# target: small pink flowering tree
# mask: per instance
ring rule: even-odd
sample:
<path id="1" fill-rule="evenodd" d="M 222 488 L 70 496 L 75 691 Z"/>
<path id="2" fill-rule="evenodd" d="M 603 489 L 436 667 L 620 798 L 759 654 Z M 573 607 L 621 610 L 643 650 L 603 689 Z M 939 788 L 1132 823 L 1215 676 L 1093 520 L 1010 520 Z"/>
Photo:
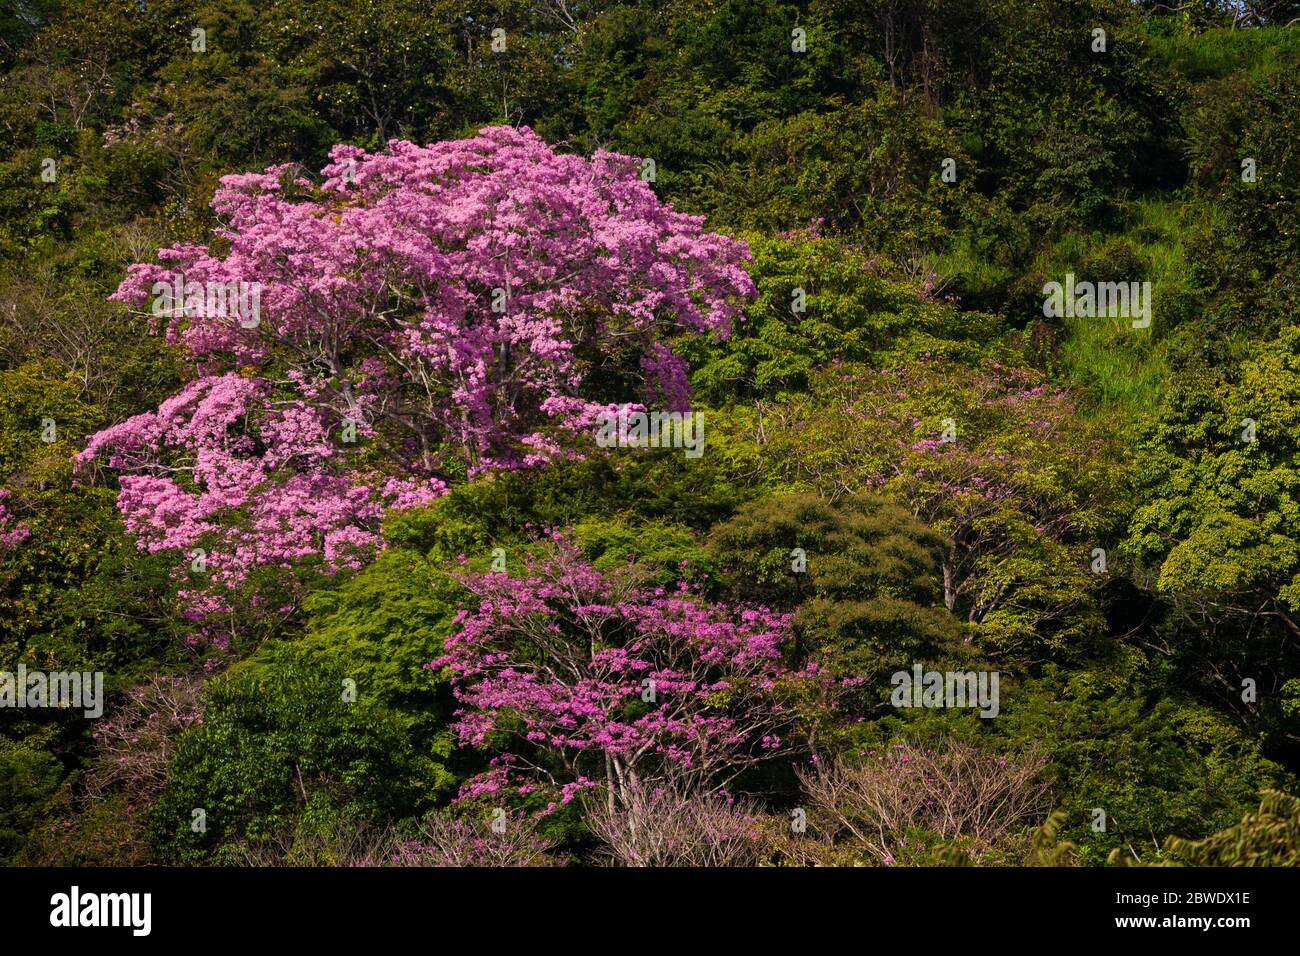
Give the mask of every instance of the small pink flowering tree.
<path id="1" fill-rule="evenodd" d="M 725 334 L 754 286 L 744 268 L 748 248 L 659 202 L 631 158 L 601 151 L 590 159 L 556 153 L 529 130 L 497 126 L 470 138 L 424 146 L 393 140 L 381 154 L 336 145 L 319 185 L 287 165 L 224 178 L 211 204 L 223 221 L 213 245 L 160 249 L 160 264 L 135 264 L 113 297 L 154 315 L 166 336 L 192 359 L 200 376 L 156 410 L 92 436 L 81 463 L 102 457 L 123 473 L 119 508 L 145 548 L 201 550 L 215 586 L 236 586 L 254 568 L 288 565 L 311 555 L 324 560 L 327 570 L 364 560 L 385 509 L 422 503 L 444 492 L 446 480 L 487 468 L 533 466 L 583 449 L 572 436 L 593 429 L 596 414 L 613 404 L 642 398 L 683 410 L 688 400 L 685 364 L 665 343 L 676 332 Z M 224 609 L 218 588 L 200 584 L 189 594 L 193 617 Z"/>
<path id="2" fill-rule="evenodd" d="M 560 792 L 565 803 L 586 786 L 603 786 L 610 810 L 634 811 L 644 787 L 660 781 L 691 790 L 718 791 L 747 767 L 784 750 L 795 715 L 785 692 L 795 679 L 782 662 L 782 645 L 790 636 L 791 616 L 703 602 L 683 585 L 671 592 L 647 586 L 645 575 L 634 566 L 599 572 L 583 559 L 577 549 L 558 537 L 529 563 L 526 578 L 497 573 L 467 576 L 463 581 L 478 601 L 477 610 L 460 612 L 457 630 L 445 640 L 445 654 L 429 666 L 449 669 L 461 707 L 455 729 L 464 744 L 486 745 L 509 733 L 518 747 L 462 791 L 462 799 L 494 794 L 508 786 L 511 770 L 527 769 Z"/>

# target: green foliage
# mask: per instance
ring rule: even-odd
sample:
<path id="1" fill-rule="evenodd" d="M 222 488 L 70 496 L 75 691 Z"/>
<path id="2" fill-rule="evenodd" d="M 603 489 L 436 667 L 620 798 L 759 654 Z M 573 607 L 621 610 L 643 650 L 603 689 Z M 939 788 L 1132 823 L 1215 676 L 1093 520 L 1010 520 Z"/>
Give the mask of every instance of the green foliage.
<path id="1" fill-rule="evenodd" d="M 437 754 L 418 746 L 409 724 L 385 706 L 360 665 L 317 661 L 291 647 L 273 651 L 262 666 L 252 666 L 214 680 L 207 691 L 203 723 L 182 735 L 169 766 L 168 785 L 151 812 L 150 829 L 155 849 L 162 859 L 185 863 L 222 858 L 222 851 L 243 843 L 255 847 L 279 840 L 298 826 L 300 817 L 344 813 L 369 821 L 411 816 L 430 806 L 452 781 Z M 345 680 L 356 681 L 356 701 L 347 702 Z M 205 811 L 205 830 L 194 832 L 197 809 Z"/>
<path id="2" fill-rule="evenodd" d="M 851 237 L 901 263 L 912 261 L 944 244 L 963 207 L 976 171 L 953 132 L 895 93 L 881 93 L 877 98 L 830 112 L 802 113 L 783 120 L 761 123 L 735 147 L 740 158 L 712 178 L 708 186 L 716 197 L 714 214 L 724 223 L 770 231 L 817 225 Z M 959 173 L 956 184 L 941 181 L 944 161 L 953 160 Z"/>
<path id="3" fill-rule="evenodd" d="M 924 360 L 876 371 L 846 364 L 818 373 L 809 394 L 761 409 L 759 464 L 767 486 L 819 490 L 834 497 L 869 490 L 900 503 L 949 540 L 943 559 L 943 603 L 978 628 L 981 643 L 1000 653 L 1033 659 L 1045 650 L 1062 655 L 1085 653 L 1098 636 L 1102 625 L 1091 591 L 1099 581 L 1088 569 L 1091 549 L 1115 530 L 1125 476 L 1121 449 L 1109 445 L 1101 427 L 1079 422 L 1065 396 L 1051 392 L 1031 371 L 988 360 L 975 370 L 947 360 Z M 946 419 L 956 428 L 956 442 L 941 441 Z"/>
<path id="4" fill-rule="evenodd" d="M 927 347 L 939 339 L 947 350 L 967 345 L 966 356 L 977 355 L 976 343 L 996 334 L 996 318 L 978 313 L 959 313 L 950 307 L 921 299 L 914 288 L 881 278 L 876 262 L 842 242 L 797 235 L 770 238 L 754 234 L 745 236 L 755 257 L 751 270 L 759 297 L 725 343 L 698 339 L 685 343 L 681 353 L 693 360 L 693 384 L 703 400 L 716 404 L 762 397 L 783 397 L 808 390 L 813 372 L 835 361 L 870 361 L 899 349 L 903 340 L 919 340 Z"/>
<path id="5" fill-rule="evenodd" d="M 0 371 L 0 472 L 12 493 L 5 499 L 7 509 L 30 530 L 27 539 L 5 553 L 0 569 L 0 661 L 13 662 L 23 656 L 30 665 L 54 668 L 112 668 L 114 680 L 121 679 L 121 671 L 167 647 L 175 638 L 175 628 L 163 620 L 170 611 L 170 570 L 161 560 L 140 553 L 124 532 L 109 490 L 76 484 L 70 458 L 98 417 L 96 409 L 77 399 L 75 388 L 52 359 Z"/>
<path id="6" fill-rule="evenodd" d="M 889 675 L 921 661 L 966 669 L 978 656 L 962 642 L 962 628 L 944 608 L 941 569 L 946 542 L 904 508 L 872 495 L 847 496 L 834 503 L 810 494 L 772 495 L 742 507 L 732 519 L 713 528 L 707 551 L 718 566 L 722 589 L 731 599 L 794 612 L 792 659 L 797 665 L 814 667 L 825 677 L 862 687 L 859 703 L 849 702 L 858 694 L 804 701 L 815 747 L 843 747 L 860 734 L 852 715 L 882 709 L 890 691 Z"/>
<path id="7" fill-rule="evenodd" d="M 1250 264 L 1266 278 L 1281 270 L 1290 270 L 1300 255 L 1300 194 L 1292 172 L 1300 156 L 1300 81 L 1297 77 L 1300 52 L 1293 50 L 1290 55 L 1244 79 L 1237 74 L 1199 88 L 1195 107 L 1189 111 L 1187 125 L 1189 161 L 1193 182 L 1213 195 L 1226 218 L 1216 243 L 1249 258 Z M 1253 182 L 1244 179 L 1244 161 L 1253 160 Z M 1223 274 L 1230 276 L 1240 262 L 1231 258 Z"/>
<path id="8" fill-rule="evenodd" d="M 723 581 L 740 597 L 778 608 L 793 608 L 812 596 L 840 601 L 893 598 L 930 606 L 941 601 L 940 563 L 946 542 L 904 509 L 871 495 L 849 496 L 834 503 L 809 494 L 767 497 L 742 507 L 735 517 L 713 529 L 708 550 L 723 569 Z M 805 553 L 794 561 L 793 550 L 800 549 Z"/>
<path id="9" fill-rule="evenodd" d="M 78 400 L 74 386 L 62 376 L 56 363 L 48 361 L 25 364 L 14 369 L 0 371 L 0 472 L 11 482 L 38 487 L 66 463 L 96 421 L 96 411 Z"/>
<path id="10" fill-rule="evenodd" d="M 12 864 L 17 852 L 25 843 L 28 833 L 50 803 L 61 781 L 62 771 L 56 758 L 38 745 L 34 746 L 27 742 L 10 740 L 0 735 L 0 864 Z"/>
<path id="11" fill-rule="evenodd" d="M 1285 622 L 1300 606 L 1300 542 L 1294 531 L 1300 512 L 1300 478 L 1294 468 L 1300 445 L 1300 327 L 1290 326 L 1275 340 L 1259 344 L 1235 381 L 1211 383 L 1191 378 L 1170 399 L 1142 447 L 1149 502 L 1135 511 L 1129 546 L 1145 559 L 1159 561 L 1159 589 L 1192 595 L 1211 593 L 1230 598 L 1236 607 L 1255 608 L 1261 601 Z"/>
<path id="12" fill-rule="evenodd" d="M 453 701 L 425 664 L 439 654 L 461 592 L 457 584 L 418 552 L 398 547 L 382 553 L 376 562 L 348 580 L 314 592 L 307 601 L 308 619 L 302 634 L 291 642 L 273 641 L 214 680 L 207 695 L 203 726 L 185 734 L 170 765 L 170 783 L 151 820 L 155 847 L 164 857 L 180 860 L 214 859 L 229 862 L 316 850 L 347 828 L 380 829 L 390 821 L 418 814 L 446 797 L 454 781 L 452 739 L 446 727 Z M 205 834 L 191 834 L 188 820 L 173 816 L 186 806 L 206 808 L 211 829 Z"/>
<path id="13" fill-rule="evenodd" d="M 716 567 L 695 533 L 689 528 L 664 520 L 630 523 L 619 519 L 587 518 L 574 527 L 574 536 L 595 569 L 606 571 L 634 562 L 651 573 L 650 579 L 655 585 L 670 588 L 682 581 L 702 584 L 716 573 Z"/>
<path id="14" fill-rule="evenodd" d="M 1198 841 L 1174 838 L 1169 841 L 1169 852 L 1178 859 L 1192 866 L 1300 866 L 1300 798 L 1278 791 L 1265 791 L 1257 811 L 1246 814 L 1238 824 Z"/>
<path id="15" fill-rule="evenodd" d="M 1047 746 L 1057 780 L 1060 810 L 1067 815 L 1059 833 L 1073 844 L 1083 865 L 1101 865 L 1113 849 L 1136 861 L 1161 860 L 1168 854 L 1167 836 L 1198 837 L 1236 822 L 1262 789 L 1291 781 L 1287 773 L 1262 753 L 1258 742 L 1216 711 L 1191 701 L 1167 696 L 1170 689 L 1152 685 L 1130 665 L 1104 672 L 1060 673 L 1025 683 L 1004 706 L 993 730 L 1013 749 L 1032 744 Z M 1093 830 L 1094 809 L 1106 812 L 1106 831 Z"/>
<path id="16" fill-rule="evenodd" d="M 448 633 L 461 591 L 457 583 L 430 561 L 409 549 L 394 548 L 381 554 L 376 562 L 339 587 L 318 591 L 306 602 L 309 619 L 303 633 L 292 645 L 293 655 L 307 668 L 345 673 L 358 683 L 358 691 L 391 711 L 391 720 L 412 735 L 416 744 L 445 759 L 450 748 L 445 725 L 452 704 L 445 689 L 438 690 L 433 674 L 424 666 L 441 652 L 441 639 Z M 282 648 L 265 649 L 235 668 L 235 673 L 261 674 L 275 667 Z"/>
<path id="17" fill-rule="evenodd" d="M 1060 811 L 1053 811 L 1031 838 L 1028 866 L 1065 866 L 1073 864 L 1075 847 L 1070 841 L 1059 839 L 1059 833 L 1068 821 L 1068 815 Z"/>

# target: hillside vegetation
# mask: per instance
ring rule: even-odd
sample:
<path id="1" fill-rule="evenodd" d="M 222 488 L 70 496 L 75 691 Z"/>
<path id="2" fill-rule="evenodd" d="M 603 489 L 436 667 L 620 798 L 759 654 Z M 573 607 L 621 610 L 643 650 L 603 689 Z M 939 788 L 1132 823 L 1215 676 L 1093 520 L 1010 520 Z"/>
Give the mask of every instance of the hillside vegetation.
<path id="1" fill-rule="evenodd" d="M 0 707 L 0 863 L 53 864 L 930 865 L 1296 864 L 1300 789 L 1300 4 L 1089 0 L 207 0 L 41 0 L 7 5 L 0 26 L 0 671 L 103 673 L 105 708 Z M 174 272 L 244 294 L 239 315 L 164 306 Z M 943 705 L 898 684 L 931 671 L 978 676 L 984 707 Z M 1121 284 L 1131 298 L 1049 314 L 1050 284 Z M 639 410 L 680 416 L 672 447 L 637 447 L 625 430 Z M 625 431 L 592 440 L 613 408 Z"/>

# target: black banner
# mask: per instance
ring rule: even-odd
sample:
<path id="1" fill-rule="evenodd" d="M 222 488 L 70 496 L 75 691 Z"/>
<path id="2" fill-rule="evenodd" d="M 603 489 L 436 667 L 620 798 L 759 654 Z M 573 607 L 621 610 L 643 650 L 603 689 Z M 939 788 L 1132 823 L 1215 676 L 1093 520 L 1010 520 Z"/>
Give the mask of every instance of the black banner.
<path id="1" fill-rule="evenodd" d="M 997 939 L 1185 938 L 1193 933 L 1224 944 L 1259 931 L 1277 933 L 1292 925 L 1300 875 L 1295 870 L 1156 868 L 1112 869 L 748 869 L 744 870 L 522 869 L 145 869 L 9 870 L 0 873 L 10 941 L 49 936 L 110 937 L 128 945 L 145 942 L 227 944 L 280 938 L 336 944 L 412 937 L 450 944 L 471 933 L 495 944 L 585 938 L 591 933 L 644 934 L 647 943 L 665 938 L 764 942 L 772 931 L 842 938 L 844 933 L 933 934 L 935 943 Z"/>

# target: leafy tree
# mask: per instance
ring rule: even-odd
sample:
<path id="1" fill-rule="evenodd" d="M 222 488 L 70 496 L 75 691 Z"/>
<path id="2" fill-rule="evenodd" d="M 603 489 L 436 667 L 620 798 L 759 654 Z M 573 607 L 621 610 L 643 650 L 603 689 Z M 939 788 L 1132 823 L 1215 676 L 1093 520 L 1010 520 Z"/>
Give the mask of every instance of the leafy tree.
<path id="1" fill-rule="evenodd" d="M 948 541 L 941 563 L 944 605 L 973 625 L 980 643 L 1003 654 L 1033 657 L 1045 646 L 1061 654 L 1086 652 L 1103 624 L 1090 592 L 1098 579 L 1089 560 L 1092 550 L 1108 540 L 1116 521 L 1112 485 L 1125 477 L 1100 451 L 1108 446 L 1098 429 L 1085 426 L 1075 417 L 1071 397 L 1038 380 L 1037 374 L 989 359 L 976 371 L 933 357 L 897 369 L 874 370 L 845 364 L 819 374 L 809 395 L 761 408 L 763 442 L 760 456 L 768 476 L 801 487 L 816 487 L 833 499 L 869 490 L 900 503 Z"/>
<path id="2" fill-rule="evenodd" d="M 1129 544 L 1138 555 L 1159 565 L 1158 589 L 1194 599 L 1201 594 L 1223 612 L 1271 619 L 1300 635 L 1294 615 L 1300 604 L 1300 545 L 1294 532 L 1300 478 L 1293 467 L 1300 444 L 1300 421 L 1295 410 L 1300 394 L 1300 327 L 1291 326 L 1272 341 L 1260 344 L 1235 381 L 1221 382 L 1204 391 L 1190 382 L 1168 401 L 1165 412 L 1153 422 L 1141 452 L 1148 500 L 1134 512 Z"/>
<path id="3" fill-rule="evenodd" d="M 796 611 L 796 628 L 811 651 L 831 652 L 829 664 L 847 673 L 869 674 L 872 655 L 933 652 L 958 636 L 957 624 L 942 608 L 941 563 L 947 545 L 942 536 L 925 527 L 908 510 L 873 495 L 848 496 L 833 503 L 809 494 L 770 496 L 743 506 L 734 518 L 712 529 L 708 550 L 721 569 L 723 584 L 736 599 Z"/>
<path id="4" fill-rule="evenodd" d="M 279 840 L 308 820 L 341 815 L 350 820 L 384 821 L 413 815 L 431 806 L 450 778 L 436 757 L 415 746 L 407 726 L 357 681 L 355 700 L 348 699 L 350 672 L 346 667 L 309 661 L 288 648 L 280 650 L 270 666 L 236 671 L 209 684 L 202 723 L 182 735 L 168 769 L 168 785 L 151 811 L 150 830 L 155 849 L 162 859 L 188 863 L 228 859 L 243 846 L 252 847 Z"/>
<path id="5" fill-rule="evenodd" d="M 1161 860 L 1172 851 L 1165 838 L 1174 835 L 1196 839 L 1232 824 L 1253 804 L 1261 790 L 1286 784 L 1288 774 L 1262 753 L 1261 743 L 1218 712 L 1180 696 L 1142 673 L 1135 651 L 1128 650 L 1126 663 L 1107 670 L 1050 671 L 1043 679 L 1025 681 L 1004 704 L 993 729 L 1011 750 L 1043 744 L 1050 758 L 1061 810 L 1068 814 L 1060 834 L 1075 845 L 1083 865 L 1101 865 L 1115 849 L 1132 862 Z M 1097 808 L 1105 812 L 1105 830 L 1094 829 Z"/>

